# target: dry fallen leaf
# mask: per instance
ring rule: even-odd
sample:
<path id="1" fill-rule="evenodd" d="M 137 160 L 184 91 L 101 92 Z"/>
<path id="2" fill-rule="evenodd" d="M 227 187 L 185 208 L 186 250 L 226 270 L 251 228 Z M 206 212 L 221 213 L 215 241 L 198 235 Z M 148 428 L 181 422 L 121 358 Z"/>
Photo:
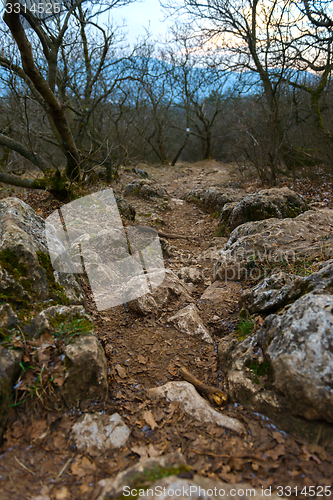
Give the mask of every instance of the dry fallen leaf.
<path id="1" fill-rule="evenodd" d="M 155 420 L 152 413 L 148 410 L 147 410 L 143 412 L 143 417 L 145 421 L 151 428 L 153 431 L 157 426 L 158 428 L 158 425 Z"/>
<path id="2" fill-rule="evenodd" d="M 70 498 L 70 493 L 67 487 L 65 486 L 64 486 L 58 490 L 56 490 L 55 495 L 55 499 L 58 500 L 66 500 Z"/>
<path id="3" fill-rule="evenodd" d="M 268 457 L 272 458 L 273 460 L 277 460 L 278 457 L 285 454 L 286 453 L 284 445 L 278 445 L 273 449 L 266 451 L 265 454 Z"/>
<path id="4" fill-rule="evenodd" d="M 62 386 L 65 380 L 65 377 L 61 375 L 56 377 L 53 380 L 53 384 L 57 386 Z"/>
<path id="5" fill-rule="evenodd" d="M 311 459 L 315 460 L 316 462 L 320 464 L 321 462 L 319 458 L 313 453 L 311 451 L 307 445 L 303 445 L 302 447 L 303 455 L 301 455 L 301 459 L 302 458 L 307 461 L 308 461 Z"/>
<path id="6" fill-rule="evenodd" d="M 321 446 L 317 444 L 309 444 L 307 445 L 308 451 L 312 454 L 316 453 L 314 454 L 318 455 L 319 458 L 324 461 L 327 459 L 327 454 L 325 449 Z"/>
<path id="7" fill-rule="evenodd" d="M 122 366 L 119 364 L 118 363 L 115 367 L 119 376 L 122 378 L 126 378 L 127 374 L 126 369 Z"/>
<path id="8" fill-rule="evenodd" d="M 79 456 L 71 466 L 71 470 L 72 474 L 77 476 L 79 477 L 83 477 L 92 472 L 96 470 L 96 465 L 89 460 L 89 459 L 85 457 L 81 458 Z"/>
<path id="9" fill-rule="evenodd" d="M 45 431 L 47 428 L 47 423 L 46 419 L 36 419 L 31 426 L 31 435 L 30 435 L 32 440 L 38 439 L 44 435 L 45 437 Z"/>
<path id="10" fill-rule="evenodd" d="M 283 444 L 285 441 L 285 439 L 281 432 L 275 431 L 273 433 L 272 431 L 272 436 L 278 443 L 279 444 Z"/>
<path id="11" fill-rule="evenodd" d="M 148 360 L 148 357 L 145 357 L 141 355 L 138 355 L 138 362 L 141 364 L 146 364 Z"/>
<path id="12" fill-rule="evenodd" d="M 168 372 L 172 375 L 174 376 L 177 375 L 178 371 L 176 367 L 171 363 L 168 367 Z"/>

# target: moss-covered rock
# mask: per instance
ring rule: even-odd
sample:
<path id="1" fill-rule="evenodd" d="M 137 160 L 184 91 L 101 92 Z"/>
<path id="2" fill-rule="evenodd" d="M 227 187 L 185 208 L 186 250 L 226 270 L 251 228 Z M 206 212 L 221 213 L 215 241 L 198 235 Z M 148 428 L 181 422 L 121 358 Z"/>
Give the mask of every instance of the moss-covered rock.
<path id="1" fill-rule="evenodd" d="M 52 306 L 42 311 L 33 317 L 32 321 L 24 326 L 24 332 L 31 337 L 37 338 L 46 333 L 50 335 L 59 337 L 60 336 L 66 337 L 70 336 L 72 340 L 76 336 L 93 332 L 93 324 L 90 317 L 85 312 L 84 308 L 81 306 L 58 306 Z"/>
<path id="2" fill-rule="evenodd" d="M 124 197 L 129 196 L 135 196 L 148 199 L 151 198 L 164 198 L 164 199 L 168 198 L 168 194 L 166 190 L 152 181 L 147 179 L 141 179 L 139 180 L 135 180 L 129 184 L 125 187 L 123 193 Z"/>
<path id="3" fill-rule="evenodd" d="M 119 212 L 122 216 L 131 221 L 134 222 L 136 213 L 135 208 L 122 197 L 118 195 L 115 194 L 115 198 Z"/>
<path id="4" fill-rule="evenodd" d="M 70 343 L 66 346 L 64 362 L 66 370 L 65 375 L 65 381 L 61 389 L 62 397 L 68 407 L 72 406 L 83 400 L 97 400 L 104 401 L 107 395 L 108 390 L 107 373 L 107 365 L 104 350 L 95 335 L 86 333 L 86 335 L 81 335 L 77 337 Z"/>
<path id="5" fill-rule="evenodd" d="M 227 204 L 236 203 L 238 202 L 246 196 L 246 192 L 242 189 L 220 188 L 194 188 L 185 194 L 185 200 L 190 203 L 193 203 L 201 208 L 215 217 L 219 218 L 222 210 Z"/>
<path id="6" fill-rule="evenodd" d="M 0 303 L 9 303 L 15 310 L 25 308 L 34 308 L 38 310 L 44 307 L 45 301 L 50 301 L 50 304 L 79 304 L 83 302 L 83 294 L 73 275 L 67 277 L 66 282 L 55 273 L 50 260 L 45 234 L 45 222 L 24 202 L 15 198 L 8 198 L 0 201 Z"/>
<path id="7" fill-rule="evenodd" d="M 233 230 L 228 241 L 219 254 L 214 266 L 214 280 L 260 279 L 265 277 L 265 270 L 269 269 L 271 265 L 279 265 L 284 262 L 290 268 L 302 260 L 306 266 L 308 262 L 313 262 L 317 259 L 325 260 L 332 258 L 333 248 L 333 235 L 329 229 L 333 221 L 333 210 L 328 209 L 314 211 L 310 210 L 294 218 L 287 218 L 281 219 L 273 218 L 262 221 L 248 222 L 239 226 Z"/>
<path id="8" fill-rule="evenodd" d="M 308 209 L 304 199 L 298 194 L 286 187 L 281 188 L 274 188 L 262 190 L 257 193 L 251 194 L 247 196 L 237 203 L 229 203 L 224 206 L 222 211 L 218 230 L 220 237 L 228 234 L 233 230 L 240 225 L 250 221 L 258 221 L 273 218 L 293 218 L 297 216 Z"/>

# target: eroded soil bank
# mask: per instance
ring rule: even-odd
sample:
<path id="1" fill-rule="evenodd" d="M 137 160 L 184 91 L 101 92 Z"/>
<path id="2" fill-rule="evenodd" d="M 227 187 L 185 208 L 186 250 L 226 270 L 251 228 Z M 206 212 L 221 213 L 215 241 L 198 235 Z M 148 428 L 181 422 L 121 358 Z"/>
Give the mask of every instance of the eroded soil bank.
<path id="1" fill-rule="evenodd" d="M 331 486 L 333 465 L 333 443 L 327 441 L 325 424 L 314 432 L 308 430 L 308 438 L 288 434 L 263 415 L 246 410 L 233 401 L 223 410 L 224 414 L 236 418 L 246 426 L 247 432 L 245 438 L 213 424 L 206 425 L 186 415 L 178 404 L 163 401 L 154 402 L 147 397 L 147 389 L 162 385 L 169 381 L 180 380 L 179 367 L 184 366 L 203 382 L 216 387 L 222 386 L 221 371 L 217 361 L 217 344 L 220 338 L 232 331 L 239 322 L 238 297 L 243 290 L 251 285 L 247 282 L 237 282 L 227 286 L 219 302 L 202 301 L 201 294 L 212 284 L 213 262 L 210 253 L 215 246 L 221 248 L 228 238 L 215 238 L 218 220 L 182 199 L 185 193 L 195 186 L 234 186 L 238 179 L 231 167 L 213 161 L 172 167 L 144 167 L 151 178 L 168 191 L 171 200 L 167 204 L 130 197 L 129 201 L 136 209 L 136 223 L 157 228 L 161 232 L 186 236 L 190 239 L 167 239 L 170 254 L 165 256 L 165 265 L 175 272 L 186 266 L 196 266 L 203 274 L 205 280 L 193 286 L 191 292 L 201 317 L 214 340 L 213 345 L 178 332 L 167 320 L 183 306 L 175 298 L 156 315 L 140 316 L 132 311 L 126 304 L 106 311 L 97 312 L 87 283 L 81 278 L 81 284 L 86 294 L 88 312 L 92 315 L 96 331 L 106 353 L 109 378 L 109 393 L 106 403 L 93 405 L 78 403 L 77 408 L 64 414 L 49 408 L 41 393 L 27 403 L 12 409 L 0 457 L 0 495 L 2 500 L 60 500 L 72 499 L 89 500 L 97 498 L 100 492 L 99 481 L 127 468 L 137 462 L 140 457 L 155 456 L 180 450 L 193 472 L 230 483 L 247 482 L 256 487 L 269 487 L 288 486 L 292 489 L 289 498 L 300 498 L 293 493 L 309 486 Z M 92 457 L 75 449 L 68 437 L 72 425 L 81 414 L 100 410 L 110 415 L 117 411 L 131 430 L 131 435 L 125 447 L 116 451 Z M 31 193 L 27 195 L 19 190 L 14 194 L 23 198 L 42 216 L 46 217 L 59 205 L 46 194 Z M 132 171 L 124 172 L 115 190 L 119 190 L 136 177 Z M 244 185 L 250 192 L 255 187 Z"/>

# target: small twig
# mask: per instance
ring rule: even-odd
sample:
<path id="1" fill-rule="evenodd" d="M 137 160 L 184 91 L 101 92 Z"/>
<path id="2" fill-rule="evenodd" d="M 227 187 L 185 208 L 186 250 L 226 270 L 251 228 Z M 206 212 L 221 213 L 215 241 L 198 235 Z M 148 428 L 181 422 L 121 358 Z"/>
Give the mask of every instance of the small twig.
<path id="1" fill-rule="evenodd" d="M 36 474 L 32 471 L 22 463 L 20 462 L 16 456 L 14 456 L 15 460 L 18 462 L 20 466 L 32 474 L 34 475 Z"/>
<path id="2" fill-rule="evenodd" d="M 70 457 L 60 471 L 55 480 L 56 483 L 61 476 L 73 458 L 74 457 Z"/>

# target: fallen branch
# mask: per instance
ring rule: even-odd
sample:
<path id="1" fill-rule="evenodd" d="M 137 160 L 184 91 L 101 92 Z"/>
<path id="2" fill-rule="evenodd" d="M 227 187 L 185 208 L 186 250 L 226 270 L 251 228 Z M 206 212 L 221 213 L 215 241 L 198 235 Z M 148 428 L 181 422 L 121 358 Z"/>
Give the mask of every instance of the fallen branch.
<path id="1" fill-rule="evenodd" d="M 209 401 L 217 406 L 221 406 L 227 402 L 228 396 L 220 390 L 212 386 L 207 385 L 199 380 L 195 378 L 195 376 L 190 373 L 186 368 L 181 366 L 179 370 L 180 375 L 188 382 L 192 384 L 202 395 L 206 396 Z"/>

